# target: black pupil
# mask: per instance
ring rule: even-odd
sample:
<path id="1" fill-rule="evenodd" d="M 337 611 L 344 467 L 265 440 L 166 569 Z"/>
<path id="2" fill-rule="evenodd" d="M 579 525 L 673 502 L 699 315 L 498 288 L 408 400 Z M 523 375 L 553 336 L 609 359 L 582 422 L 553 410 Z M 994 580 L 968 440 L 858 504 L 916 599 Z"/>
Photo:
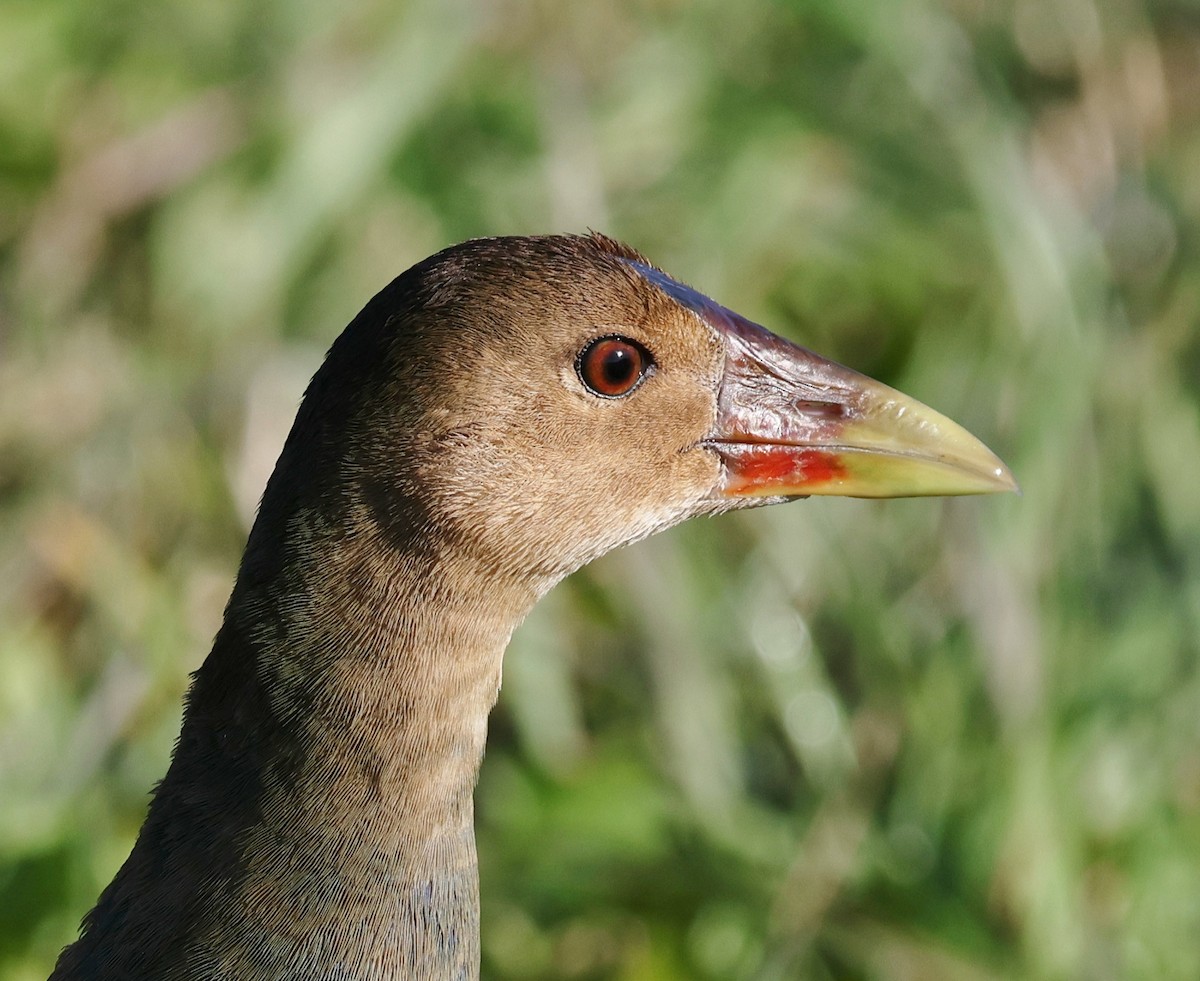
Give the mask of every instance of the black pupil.
<path id="1" fill-rule="evenodd" d="M 635 354 L 626 346 L 613 344 L 602 356 L 601 368 L 604 380 L 609 386 L 620 387 L 631 381 L 636 370 Z"/>

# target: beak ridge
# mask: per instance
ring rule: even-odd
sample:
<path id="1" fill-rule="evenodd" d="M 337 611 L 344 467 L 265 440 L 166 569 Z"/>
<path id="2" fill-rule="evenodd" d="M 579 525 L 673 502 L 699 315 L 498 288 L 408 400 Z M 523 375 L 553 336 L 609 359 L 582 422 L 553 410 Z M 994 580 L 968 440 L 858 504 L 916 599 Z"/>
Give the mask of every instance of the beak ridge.
<path id="1" fill-rule="evenodd" d="M 830 495 L 873 498 L 983 494 L 1020 490 L 1010 470 L 979 440 L 949 418 L 894 389 L 777 336 L 655 269 L 633 262 L 638 271 L 708 323 L 725 341 L 726 359 L 714 429 L 703 444 L 721 456 L 725 472 L 713 495 L 719 498 L 767 498 Z"/>
<path id="2" fill-rule="evenodd" d="M 719 492 L 722 497 L 829 495 L 875 498 L 980 494 L 1018 490 L 1016 482 L 1006 465 L 977 438 L 942 414 L 892 388 L 776 336 L 730 311 L 721 310 L 713 325 L 726 336 L 727 356 L 714 431 L 707 444 L 721 455 L 726 469 Z"/>

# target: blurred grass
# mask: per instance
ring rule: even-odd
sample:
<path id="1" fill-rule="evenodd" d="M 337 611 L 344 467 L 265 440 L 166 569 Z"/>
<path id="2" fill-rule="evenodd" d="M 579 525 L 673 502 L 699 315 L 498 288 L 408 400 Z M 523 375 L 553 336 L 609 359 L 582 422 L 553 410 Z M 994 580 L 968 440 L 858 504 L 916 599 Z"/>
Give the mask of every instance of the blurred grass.
<path id="1" fill-rule="evenodd" d="M 256 501 L 307 378 L 338 329 L 393 275 L 444 244 L 473 235 L 599 228 L 633 242 L 672 272 L 749 316 L 902 388 L 964 422 L 1006 457 L 1024 486 L 1020 500 L 813 502 L 696 524 L 609 557 L 560 586 L 515 637 L 479 791 L 486 976 L 495 979 L 1200 978 L 1200 269 L 1196 261 L 1200 182 L 1200 9 L 1184 0 L 808 0 L 804 2 L 382 3 L 9 0 L 0 7 L 0 976 L 39 979 L 129 849 L 175 734 L 186 676 L 208 652 Z"/>

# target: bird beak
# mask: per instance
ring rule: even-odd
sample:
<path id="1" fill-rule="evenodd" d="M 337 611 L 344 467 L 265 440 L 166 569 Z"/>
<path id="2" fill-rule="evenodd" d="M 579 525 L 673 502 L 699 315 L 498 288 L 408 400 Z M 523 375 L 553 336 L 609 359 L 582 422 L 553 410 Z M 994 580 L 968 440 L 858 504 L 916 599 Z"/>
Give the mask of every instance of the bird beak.
<path id="1" fill-rule="evenodd" d="M 724 464 L 722 480 L 713 496 L 724 498 L 830 495 L 870 498 L 980 494 L 1018 490 L 1009 468 L 979 440 L 950 419 L 898 391 L 781 338 L 655 270 L 641 266 L 640 271 L 685 306 L 697 313 L 721 335 L 727 352 L 714 430 L 702 443 L 719 454 Z"/>

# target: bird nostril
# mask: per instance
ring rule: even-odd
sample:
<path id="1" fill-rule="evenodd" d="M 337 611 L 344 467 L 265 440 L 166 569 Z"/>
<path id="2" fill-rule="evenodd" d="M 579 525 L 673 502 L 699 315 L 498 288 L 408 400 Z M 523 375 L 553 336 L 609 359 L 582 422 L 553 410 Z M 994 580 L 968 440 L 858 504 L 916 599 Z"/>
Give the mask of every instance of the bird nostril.
<path id="1" fill-rule="evenodd" d="M 577 360 L 577 371 L 585 386 L 593 393 L 608 398 L 618 398 L 629 394 L 639 385 L 653 363 L 653 359 L 647 350 L 639 344 L 627 338 L 619 336 L 608 336 L 590 342 L 582 351 Z"/>

